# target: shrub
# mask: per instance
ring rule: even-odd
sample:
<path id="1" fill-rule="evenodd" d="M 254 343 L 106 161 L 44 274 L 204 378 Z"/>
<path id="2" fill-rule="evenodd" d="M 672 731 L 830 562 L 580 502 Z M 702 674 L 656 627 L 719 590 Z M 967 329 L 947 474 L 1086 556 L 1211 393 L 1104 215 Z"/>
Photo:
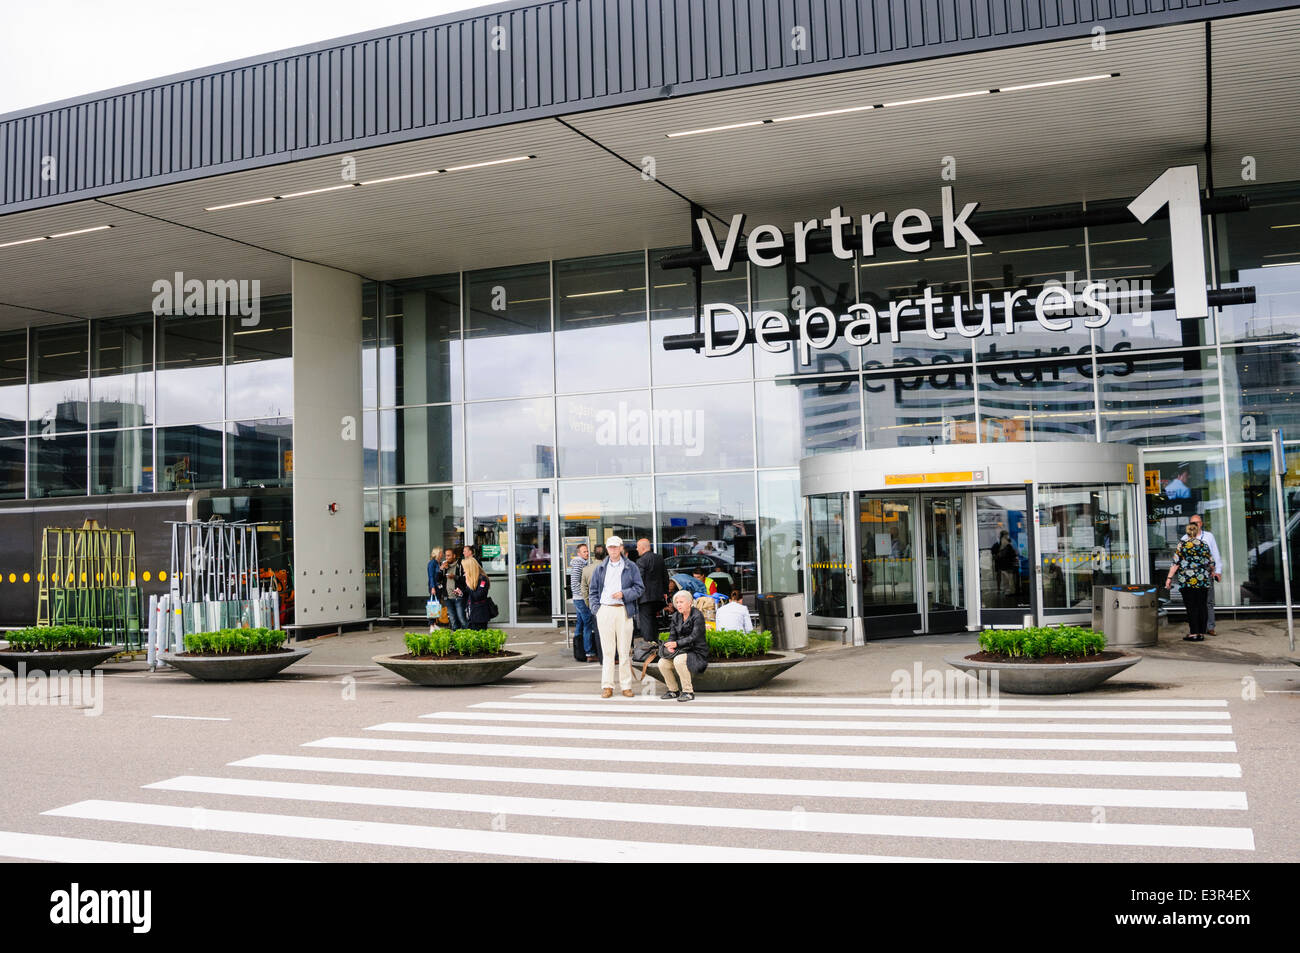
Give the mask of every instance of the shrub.
<path id="1" fill-rule="evenodd" d="M 195 653 L 211 653 L 237 655 L 242 654 L 263 654 L 282 647 L 288 636 L 283 630 L 273 630 L 265 628 L 251 628 L 249 629 L 223 629 L 218 631 L 189 634 L 184 637 L 185 651 Z"/>
<path id="2" fill-rule="evenodd" d="M 983 631 L 979 637 L 979 645 L 983 651 L 1015 657 L 1038 658 L 1049 655 L 1056 655 L 1073 658 L 1099 654 L 1105 650 L 1105 635 L 1090 629 L 1074 626 L 1032 627 L 1018 630 L 1004 629 L 992 629 Z"/>
<path id="3" fill-rule="evenodd" d="M 431 633 L 405 633 L 405 643 L 408 653 L 418 657 L 448 657 L 453 655 L 466 656 L 478 654 L 496 655 L 501 652 L 508 638 L 507 632 L 497 629 L 478 630 L 466 629 L 455 630 L 439 629 Z"/>
<path id="4" fill-rule="evenodd" d="M 31 627 L 11 632 L 3 636 L 10 644 L 11 648 L 21 651 L 49 651 L 90 648 L 103 644 L 102 631 L 97 628 L 69 625 L 43 627 Z"/>
<path id="5" fill-rule="evenodd" d="M 772 645 L 772 634 L 767 630 L 758 630 L 747 632 L 736 630 L 706 631 L 706 638 L 711 656 L 726 658 L 737 658 L 756 657 L 769 653 Z"/>

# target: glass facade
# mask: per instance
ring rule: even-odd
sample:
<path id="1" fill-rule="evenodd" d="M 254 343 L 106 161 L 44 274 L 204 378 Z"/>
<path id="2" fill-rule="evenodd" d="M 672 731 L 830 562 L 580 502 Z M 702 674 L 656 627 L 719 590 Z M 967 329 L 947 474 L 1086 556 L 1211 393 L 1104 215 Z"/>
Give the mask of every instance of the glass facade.
<path id="1" fill-rule="evenodd" d="M 1168 237 L 1133 223 L 993 237 L 963 253 L 908 254 L 889 248 L 856 265 L 822 253 L 790 268 L 758 269 L 741 259 L 725 275 L 703 267 L 698 279 L 702 301 L 797 318 L 800 308 L 825 307 L 840 315 L 856 301 L 875 305 L 932 292 L 977 309 L 984 294 L 1037 293 L 1049 282 L 1108 281 L 1115 315 L 1104 328 L 1089 329 L 1074 315 L 1065 331 L 1049 331 L 1018 312 L 1010 334 L 996 311 L 990 336 L 934 338 L 906 323 L 896 343 L 882 314 L 880 342 L 861 349 L 838 343 L 802 365 L 793 348 L 777 355 L 750 346 L 718 359 L 662 347 L 665 337 L 695 332 L 696 274 L 690 269 L 663 269 L 660 260 L 687 247 L 654 249 L 424 278 L 369 287 L 365 363 L 367 482 L 388 527 L 396 500 L 413 489 L 463 492 L 479 535 L 502 553 L 484 561 L 505 583 L 510 526 L 523 533 L 537 506 L 517 507 L 518 484 L 553 486 L 559 543 L 648 536 L 668 559 L 707 555 L 746 591 L 795 591 L 803 588 L 803 505 L 796 466 L 802 456 L 843 450 L 1010 441 L 1109 441 L 1142 447 L 1148 487 L 1147 555 L 1157 572 L 1176 538 L 1165 487 L 1187 457 L 1228 565 L 1218 593 L 1219 605 L 1277 603 L 1269 552 L 1272 501 L 1260 492 L 1269 428 L 1281 425 L 1300 437 L 1300 231 L 1273 227 L 1300 222 L 1300 187 L 1255 189 L 1250 211 L 1204 220 L 1215 286 L 1256 285 L 1260 303 L 1217 310 L 1207 321 L 1178 321 L 1172 312 L 1143 312 L 1141 290 L 1167 291 L 1172 283 Z M 1114 511 L 1109 497 L 1074 500 L 1061 488 L 1053 519 Z M 418 576 L 428 559 L 424 542 L 396 566 L 393 548 L 385 546 L 385 572 Z M 1132 541 L 1109 539 L 1100 576 L 1122 578 Z M 817 600 L 843 599 L 828 567 Z M 396 612 L 403 599 L 388 585 L 383 609 Z M 464 512 L 442 530 L 461 539 Z M 829 551 L 813 558 L 817 566 L 839 566 Z M 1065 590 L 1086 588 L 1088 580 L 1069 579 Z"/>
<path id="2" fill-rule="evenodd" d="M 796 467 L 803 456 L 855 449 L 1032 441 L 1108 441 L 1142 449 L 1147 513 L 1143 550 L 1148 577 L 1157 579 L 1189 508 L 1202 510 L 1222 552 L 1218 605 L 1270 605 L 1281 598 L 1275 504 L 1268 485 L 1267 442 L 1273 427 L 1300 438 L 1300 185 L 1234 188 L 1251 196 L 1250 210 L 1204 219 L 1214 287 L 1255 286 L 1258 302 L 1215 310 L 1208 321 L 1180 321 L 1170 312 L 1143 312 L 1137 297 L 1098 330 L 1067 316 L 1068 330 L 1050 331 L 1018 313 L 1010 334 L 997 314 L 990 335 L 930 337 L 913 322 L 892 341 L 887 302 L 932 292 L 976 310 L 985 294 L 1035 293 L 1050 281 L 1110 280 L 1117 294 L 1171 286 L 1169 241 L 1155 229 L 1122 224 L 993 237 L 967 251 L 912 254 L 884 248 L 872 260 L 849 262 L 824 253 L 793 266 L 759 270 L 739 260 L 728 273 L 662 268 L 661 259 L 684 248 L 647 249 L 373 284 L 364 288 L 362 368 L 368 599 L 371 614 L 417 612 L 429 549 L 482 535 L 500 549 L 554 550 L 579 538 L 648 536 L 666 557 L 705 557 L 746 592 L 797 590 L 804 584 L 804 514 Z M 259 318 L 132 315 L 0 333 L 0 500 L 285 485 L 293 481 L 292 316 L 288 297 L 262 300 Z M 666 337 L 694 331 L 697 282 L 702 301 L 789 318 L 816 306 L 840 314 L 859 302 L 882 309 L 880 341 L 859 349 L 840 342 L 802 363 L 794 347 L 775 354 L 751 346 L 719 359 L 662 347 Z M 839 600 L 833 551 L 815 553 L 821 601 Z M 1061 502 L 1060 519 L 1110 510 L 1109 500 Z M 558 538 L 540 539 L 536 521 L 550 511 Z M 1286 532 L 1292 533 L 1298 484 L 1287 488 Z M 496 513 L 478 513 L 478 493 L 497 494 Z M 538 616 L 541 583 L 533 578 L 526 596 Z"/>

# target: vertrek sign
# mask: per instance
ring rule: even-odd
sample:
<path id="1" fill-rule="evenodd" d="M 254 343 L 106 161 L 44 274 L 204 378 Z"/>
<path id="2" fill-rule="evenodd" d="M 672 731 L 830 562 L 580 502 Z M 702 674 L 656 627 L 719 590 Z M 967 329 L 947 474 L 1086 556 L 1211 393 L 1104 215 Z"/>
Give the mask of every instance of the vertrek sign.
<path id="1" fill-rule="evenodd" d="M 1106 326 L 1116 312 L 1111 300 L 1129 296 L 1114 293 L 1107 281 L 1083 281 L 1070 286 L 1052 280 L 1033 297 L 1024 289 L 982 294 L 976 302 L 961 295 L 940 296 L 926 286 L 919 295 L 878 304 L 855 303 L 841 316 L 824 307 L 800 308 L 796 317 L 776 310 L 759 310 L 750 315 L 727 303 L 702 305 L 702 352 L 711 357 L 730 355 L 751 342 L 771 354 L 797 349 L 801 365 L 811 363 L 812 352 L 830 348 L 842 337 L 850 345 L 861 347 L 878 344 L 884 332 L 897 344 L 905 324 L 923 327 L 928 339 L 945 340 L 951 333 L 967 339 L 991 335 L 997 329 L 1014 334 L 1017 315 L 1031 316 L 1041 329 L 1058 332 L 1074 329 L 1076 316 L 1089 329 Z M 940 242 L 945 250 L 984 244 L 970 221 L 980 203 L 968 202 L 958 210 L 951 185 L 941 188 L 939 224 L 921 208 L 906 208 L 892 217 L 882 210 L 853 217 L 837 205 L 826 217 L 794 222 L 790 240 L 781 228 L 767 223 L 751 227 L 745 240 L 744 253 L 757 268 L 784 266 L 789 254 L 797 264 L 808 261 L 810 236 L 828 234 L 831 253 L 843 260 L 874 258 L 882 229 L 896 248 L 909 253 L 925 253 Z M 1167 206 L 1174 280 L 1173 303 L 1178 319 L 1193 320 L 1209 317 L 1199 186 L 1196 166 L 1169 168 L 1126 208 L 1143 225 Z M 737 214 L 720 237 L 706 217 L 695 220 L 705 251 L 714 270 L 724 272 L 734 265 L 747 217 Z M 717 325 L 725 315 L 727 327 Z"/>

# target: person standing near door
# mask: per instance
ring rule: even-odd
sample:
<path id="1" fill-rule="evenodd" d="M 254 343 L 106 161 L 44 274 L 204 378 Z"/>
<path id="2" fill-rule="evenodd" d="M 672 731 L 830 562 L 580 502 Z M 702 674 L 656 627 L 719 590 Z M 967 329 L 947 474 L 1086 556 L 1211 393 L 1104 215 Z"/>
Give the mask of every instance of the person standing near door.
<path id="1" fill-rule="evenodd" d="M 621 537 L 613 536 L 606 540 L 607 559 L 593 572 L 590 585 L 589 605 L 596 615 L 602 649 L 602 698 L 610 698 L 613 693 L 615 652 L 617 651 L 620 680 L 624 697 L 635 697 L 632 688 L 631 646 L 635 620 L 644 588 L 640 573 L 635 563 L 624 557 Z"/>
<path id="2" fill-rule="evenodd" d="M 645 590 L 641 599 L 638 618 L 638 633 L 641 638 L 652 642 L 657 640 L 658 632 L 658 621 L 665 607 L 668 582 L 668 574 L 665 561 L 661 555 L 653 551 L 650 540 L 642 537 L 637 542 L 638 557 L 636 562 L 642 578 Z"/>
<path id="3" fill-rule="evenodd" d="M 1018 595 L 1018 569 L 1019 555 L 1012 542 L 1008 531 L 1002 530 L 998 540 L 991 548 L 994 565 L 998 580 L 998 596 L 1008 595 L 1014 598 Z"/>
<path id="4" fill-rule="evenodd" d="M 1200 539 L 1209 547 L 1213 561 L 1213 572 L 1212 577 L 1214 581 L 1220 581 L 1223 568 L 1223 564 L 1217 544 L 1212 532 L 1204 528 L 1204 519 L 1202 514 L 1195 514 L 1190 518 L 1189 523 L 1198 527 Z M 1215 619 L 1214 615 L 1215 601 L 1215 590 L 1212 583 L 1207 590 L 1206 624 L 1205 633 L 1211 635 L 1215 635 Z M 1186 542 L 1190 538 L 1186 535 L 1182 535 L 1181 542 Z"/>
<path id="5" fill-rule="evenodd" d="M 1174 553 L 1172 565 L 1166 579 L 1165 588 L 1170 588 L 1176 576 L 1187 615 L 1189 633 L 1183 641 L 1202 642 L 1207 629 L 1206 620 L 1207 596 L 1215 566 L 1209 546 L 1199 538 L 1200 526 L 1189 522 L 1184 539 L 1180 541 Z"/>
<path id="6" fill-rule="evenodd" d="M 573 649 L 575 660 L 591 662 L 596 660 L 595 647 L 595 620 L 587 604 L 587 590 L 583 584 L 585 570 L 589 563 L 589 547 L 585 542 L 578 546 L 574 557 L 569 566 L 569 586 L 575 609 L 576 621 L 573 637 Z"/>

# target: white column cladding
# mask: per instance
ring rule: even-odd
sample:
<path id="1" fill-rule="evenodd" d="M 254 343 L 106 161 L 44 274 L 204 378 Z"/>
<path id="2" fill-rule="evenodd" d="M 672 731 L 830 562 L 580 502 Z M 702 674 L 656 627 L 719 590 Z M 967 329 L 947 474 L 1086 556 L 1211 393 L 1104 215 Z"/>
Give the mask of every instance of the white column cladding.
<path id="1" fill-rule="evenodd" d="M 299 625 L 329 625 L 365 619 L 361 346 L 362 286 L 359 276 L 295 260 L 292 265 L 293 338 L 294 560 L 295 622 Z M 329 513 L 330 504 L 337 504 L 338 513 Z"/>
<path id="2" fill-rule="evenodd" d="M 423 404 L 429 399 L 428 374 L 429 337 L 433 332 L 426 319 L 427 299 L 423 290 L 402 296 L 402 371 L 403 387 L 402 404 Z M 406 492 L 406 593 L 410 596 L 427 595 L 427 565 L 433 539 L 426 491 L 411 490 Z M 414 484 L 434 482 L 430 470 L 432 455 L 429 451 L 429 410 L 404 413 L 402 438 L 404 473 L 399 483 Z"/>

